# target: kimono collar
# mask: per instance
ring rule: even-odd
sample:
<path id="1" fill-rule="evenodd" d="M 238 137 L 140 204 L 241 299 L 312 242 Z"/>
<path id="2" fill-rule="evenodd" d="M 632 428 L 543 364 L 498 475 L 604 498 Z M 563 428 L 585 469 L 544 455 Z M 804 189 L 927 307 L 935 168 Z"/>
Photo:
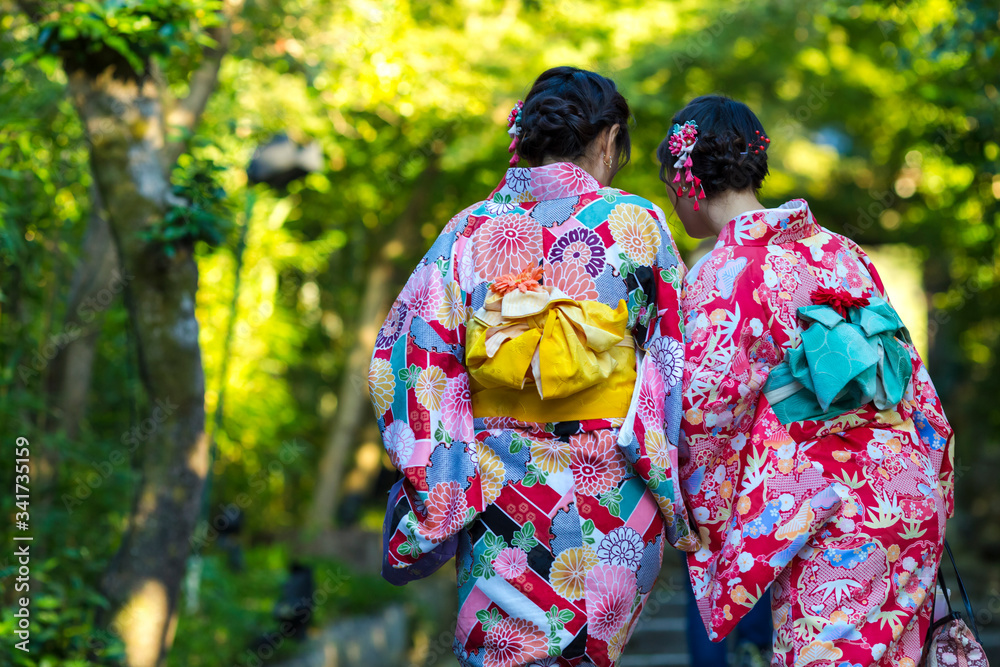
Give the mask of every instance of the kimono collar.
<path id="1" fill-rule="evenodd" d="M 806 201 L 802 199 L 796 199 L 782 204 L 779 208 L 749 211 L 738 216 L 729 222 L 722 230 L 715 247 L 719 248 L 727 245 L 754 246 L 774 245 L 798 241 L 819 233 L 823 230 L 816 222 Z"/>
<path id="2" fill-rule="evenodd" d="M 491 201 L 499 197 L 503 199 L 509 196 L 511 201 L 541 201 L 566 198 L 594 192 L 603 187 L 596 179 L 580 167 L 570 162 L 559 162 L 533 168 L 523 168 L 513 167 L 508 169 L 504 178 L 490 196 Z"/>

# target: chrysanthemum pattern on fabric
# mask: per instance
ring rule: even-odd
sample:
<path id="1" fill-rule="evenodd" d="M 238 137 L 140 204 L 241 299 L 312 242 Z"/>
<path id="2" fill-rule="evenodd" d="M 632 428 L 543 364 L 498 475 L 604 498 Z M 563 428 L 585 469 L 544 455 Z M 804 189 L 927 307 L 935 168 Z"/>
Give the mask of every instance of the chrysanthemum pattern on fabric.
<path id="1" fill-rule="evenodd" d="M 689 555 L 691 579 L 708 632 L 725 637 L 770 585 L 776 630 L 774 665 L 822 667 L 917 664 L 930 613 L 930 595 L 943 543 L 945 520 L 953 511 L 953 434 L 919 355 L 908 345 L 914 375 L 903 402 L 879 413 L 872 404 L 829 420 L 781 423 L 761 392 L 769 373 L 800 338 L 796 310 L 811 303 L 816 292 L 824 288 L 848 291 L 852 297 L 885 296 L 884 286 L 867 256 L 856 244 L 819 226 L 803 200 L 792 201 L 779 208 L 747 213 L 728 223 L 713 251 L 693 267 L 685 283 L 686 342 L 684 382 L 684 431 L 689 455 L 682 468 L 683 492 L 701 535 L 701 549 Z"/>
<path id="2" fill-rule="evenodd" d="M 613 667 L 659 571 L 664 542 L 692 546 L 681 498 L 676 454 L 680 424 L 681 315 L 679 294 L 684 271 L 660 210 L 646 200 L 600 184 L 576 165 L 559 163 L 535 169 L 512 168 L 488 200 L 468 208 L 451 221 L 414 272 L 378 335 L 370 375 L 371 394 L 387 451 L 406 479 L 391 505 L 387 562 L 395 568 L 417 570 L 422 558 L 457 538 L 459 612 L 454 650 L 463 667 L 544 665 Z M 474 418 L 464 356 L 466 322 L 500 276 L 541 267 L 541 284 L 556 286 L 575 299 L 598 301 L 614 308 L 625 298 L 632 336 L 646 349 L 662 351 L 644 356 L 644 407 L 619 444 L 623 417 L 552 423 L 524 423 L 508 417 Z"/>

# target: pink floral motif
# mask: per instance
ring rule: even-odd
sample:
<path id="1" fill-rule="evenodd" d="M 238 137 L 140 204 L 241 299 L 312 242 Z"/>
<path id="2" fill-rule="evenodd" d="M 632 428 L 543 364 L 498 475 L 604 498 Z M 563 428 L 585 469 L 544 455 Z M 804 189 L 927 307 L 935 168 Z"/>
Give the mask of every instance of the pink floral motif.
<path id="1" fill-rule="evenodd" d="M 594 191 L 601 187 L 599 182 L 583 169 L 571 163 L 563 162 L 551 165 L 534 176 L 532 183 L 532 193 L 540 200 L 557 196 L 566 197 L 579 195 Z"/>
<path id="2" fill-rule="evenodd" d="M 669 337 L 662 337 L 657 339 L 647 347 L 647 353 L 652 355 L 656 367 L 659 372 L 663 385 L 664 390 L 667 391 L 681 381 L 683 372 L 684 360 L 684 349 L 681 343 Z"/>
<path id="3" fill-rule="evenodd" d="M 858 289 L 863 287 L 863 281 L 860 272 L 856 271 L 846 273 L 845 282 L 848 287 L 852 289 Z"/>
<path id="4" fill-rule="evenodd" d="M 617 449 L 614 437 L 607 431 L 575 435 L 570 438 L 573 451 L 570 457 L 570 467 L 579 492 L 595 497 L 615 487 L 624 478 L 624 469 L 621 456 Z"/>
<path id="5" fill-rule="evenodd" d="M 587 593 L 587 612 L 588 630 L 592 636 L 603 641 L 609 641 L 627 622 L 635 595 L 636 578 L 631 569 L 622 565 L 609 565 L 602 563 L 591 570 L 587 577 L 586 587 Z"/>
<path id="6" fill-rule="evenodd" d="M 516 667 L 527 664 L 533 659 L 545 657 L 547 653 L 547 644 L 544 633 L 535 624 L 523 619 L 507 617 L 492 626 L 486 634 L 484 645 L 485 652 L 484 667 Z"/>
<path id="7" fill-rule="evenodd" d="M 471 396 L 467 374 L 462 374 L 455 377 L 448 379 L 441 404 L 442 418 L 446 431 L 456 440 L 467 441 L 472 439 L 473 435 L 472 429 Z"/>
<path id="8" fill-rule="evenodd" d="M 547 264 L 545 268 L 550 280 L 549 284 L 559 289 L 572 299 L 581 300 L 597 300 L 599 296 L 592 278 L 578 263 L 561 262 L 556 264 Z"/>
<path id="9" fill-rule="evenodd" d="M 671 154 L 675 156 L 679 156 L 686 153 L 690 153 L 696 144 L 698 133 L 697 123 L 693 121 L 688 121 L 682 125 L 677 124 L 673 127 L 669 138 L 669 142 L 668 146 Z"/>
<path id="10" fill-rule="evenodd" d="M 479 283 L 479 278 L 476 273 L 474 253 L 471 245 L 459 242 L 458 260 L 458 277 L 461 288 L 467 292 L 471 293 Z"/>
<path id="11" fill-rule="evenodd" d="M 439 270 L 436 264 L 431 263 L 417 269 L 407 282 L 400 296 L 400 301 L 406 304 L 407 310 L 412 314 L 425 320 L 435 319 L 444 297 L 443 286 Z"/>
<path id="12" fill-rule="evenodd" d="M 385 444 L 393 464 L 398 469 L 403 469 L 414 451 L 415 439 L 413 431 L 405 421 L 395 421 L 385 430 Z"/>
<path id="13" fill-rule="evenodd" d="M 650 429 L 657 429 L 662 428 L 664 420 L 663 406 L 664 402 L 664 384 L 657 368 L 651 367 L 643 376 L 638 399 L 638 413 L 644 425 Z"/>
<path id="14" fill-rule="evenodd" d="M 501 550 L 497 557 L 493 561 L 493 566 L 496 572 L 506 580 L 515 579 L 525 572 L 527 565 L 527 559 L 526 554 L 522 549 L 509 547 Z"/>
<path id="15" fill-rule="evenodd" d="M 541 228 L 537 220 L 520 213 L 508 213 L 486 220 L 474 234 L 476 260 L 475 264 L 477 272 L 491 280 L 503 274 L 518 272 L 528 268 L 541 253 Z"/>
<path id="16" fill-rule="evenodd" d="M 440 542 L 457 532 L 465 523 L 466 511 L 468 507 L 464 489 L 457 481 L 437 483 L 429 492 L 425 505 L 427 517 L 423 524 L 421 532 L 432 542 Z"/>

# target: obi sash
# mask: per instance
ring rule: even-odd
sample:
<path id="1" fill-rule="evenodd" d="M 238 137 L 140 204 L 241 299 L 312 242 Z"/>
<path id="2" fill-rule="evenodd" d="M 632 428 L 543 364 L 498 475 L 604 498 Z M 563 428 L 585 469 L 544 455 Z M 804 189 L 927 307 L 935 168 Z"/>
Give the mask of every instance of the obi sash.
<path id="1" fill-rule="evenodd" d="M 902 321 L 888 302 L 872 296 L 864 306 L 847 308 L 843 313 L 828 305 L 814 305 L 798 308 L 799 319 L 812 323 L 802 331 L 800 346 L 787 351 L 784 361 L 773 368 L 763 389 L 764 394 L 779 420 L 785 424 L 797 421 L 829 419 L 871 403 L 879 410 L 892 408 L 902 401 L 912 374 L 912 363 L 909 353 L 898 339 L 909 342 L 909 335 Z"/>
<path id="2" fill-rule="evenodd" d="M 576 301 L 555 288 L 539 286 L 528 291 L 514 290 L 503 295 L 491 294 L 484 305 L 471 317 L 466 330 L 466 365 L 469 373 L 473 416 L 478 417 L 510 417 L 527 422 L 544 422 L 623 418 L 627 414 L 636 380 L 636 361 L 633 338 L 627 330 L 628 311 L 625 300 L 620 300 L 617 309 L 596 301 Z"/>

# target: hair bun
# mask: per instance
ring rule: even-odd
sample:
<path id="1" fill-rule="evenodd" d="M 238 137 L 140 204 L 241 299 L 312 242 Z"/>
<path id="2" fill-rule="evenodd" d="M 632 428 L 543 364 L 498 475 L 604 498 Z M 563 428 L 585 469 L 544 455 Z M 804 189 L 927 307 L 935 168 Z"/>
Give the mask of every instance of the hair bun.
<path id="1" fill-rule="evenodd" d="M 584 155 L 588 147 L 605 128 L 618 124 L 621 128 L 617 142 L 626 162 L 631 153 L 627 125 L 630 115 L 627 103 L 611 80 L 595 73 L 570 67 L 557 67 L 544 72 L 536 81 L 524 101 L 520 124 L 521 132 L 517 144 L 517 153 L 533 165 L 540 165 L 548 158 L 573 160 Z"/>
<path id="2" fill-rule="evenodd" d="M 710 95 L 697 98 L 674 116 L 672 123 L 681 124 L 693 119 L 698 125 L 698 137 L 691 154 L 693 174 L 700 179 L 707 198 L 728 191 L 759 190 L 769 172 L 767 152 L 769 141 L 759 119 L 745 104 L 722 96 Z M 657 156 L 661 164 L 661 179 L 668 183 L 673 174 L 673 156 L 669 153 L 669 134 L 658 147 Z"/>
<path id="3" fill-rule="evenodd" d="M 692 151 L 693 173 L 701 179 L 707 196 L 730 190 L 741 191 L 749 189 L 759 189 L 768 170 L 766 153 L 762 151 L 755 153 L 744 138 L 728 131 L 721 135 L 709 135 L 699 138 Z"/>

